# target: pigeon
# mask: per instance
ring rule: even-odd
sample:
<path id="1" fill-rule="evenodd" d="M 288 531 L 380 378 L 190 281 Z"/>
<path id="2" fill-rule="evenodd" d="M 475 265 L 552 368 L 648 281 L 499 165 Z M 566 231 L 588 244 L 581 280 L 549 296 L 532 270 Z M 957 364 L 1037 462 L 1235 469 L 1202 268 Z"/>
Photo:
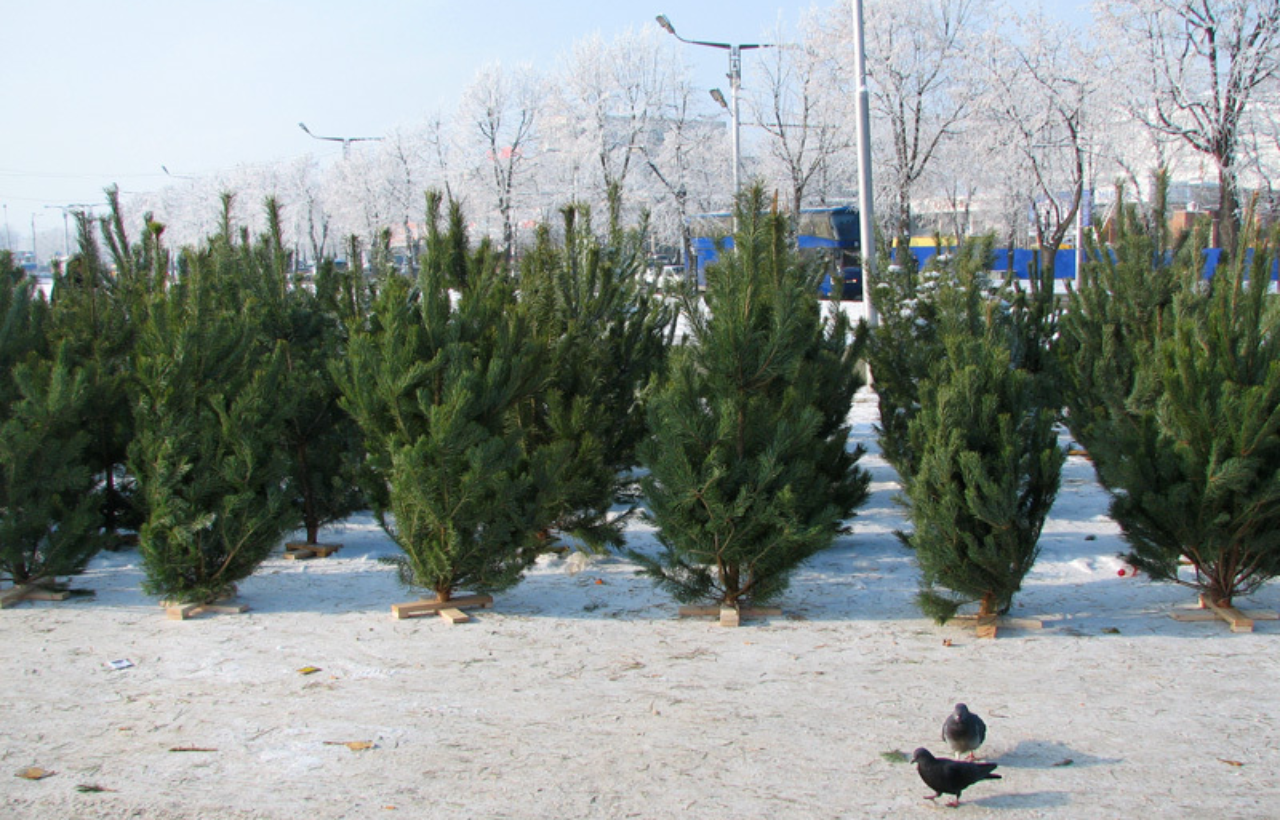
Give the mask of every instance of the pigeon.
<path id="1" fill-rule="evenodd" d="M 953 712 L 944 722 L 942 730 L 942 739 L 947 742 L 952 750 L 957 753 L 969 752 L 969 761 L 975 760 L 975 752 L 985 741 L 986 725 L 980 717 L 970 712 L 964 703 L 957 703 Z"/>
<path id="2" fill-rule="evenodd" d="M 925 798 L 933 801 L 944 793 L 955 795 L 955 800 L 946 804 L 951 807 L 959 807 L 961 791 L 979 781 L 989 779 L 1002 779 L 1000 775 L 992 773 L 998 766 L 994 763 L 977 763 L 946 758 L 936 758 L 924 747 L 915 750 L 910 761 L 917 764 L 920 777 L 936 793 Z"/>

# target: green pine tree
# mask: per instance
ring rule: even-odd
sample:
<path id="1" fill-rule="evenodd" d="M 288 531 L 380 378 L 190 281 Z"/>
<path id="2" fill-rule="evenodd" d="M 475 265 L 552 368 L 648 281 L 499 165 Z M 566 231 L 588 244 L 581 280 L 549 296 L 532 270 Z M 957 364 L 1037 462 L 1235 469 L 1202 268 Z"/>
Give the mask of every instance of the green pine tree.
<path id="1" fill-rule="evenodd" d="M 73 359 L 83 367 L 90 396 L 82 426 L 90 437 L 86 452 L 91 470 L 101 480 L 104 490 L 104 524 L 109 534 L 120 528 L 136 529 L 141 521 L 133 480 L 123 471 L 133 434 L 131 360 L 145 289 L 132 255 L 112 272 L 101 256 L 94 231 L 95 223 L 81 211 L 76 216 L 80 250 L 54 278 L 52 306 L 52 331 L 54 338 L 68 345 Z M 120 223 L 115 219 L 103 219 L 104 230 L 115 230 Z M 113 215 L 118 216 L 119 201 L 112 196 Z M 129 241 L 121 235 L 113 247 Z"/>
<path id="2" fill-rule="evenodd" d="M 0 571 L 15 585 L 52 584 L 58 576 L 78 573 L 101 546 L 99 509 L 102 499 L 84 453 L 88 437 L 78 429 L 88 396 L 85 373 L 73 365 L 68 347 L 60 344 L 55 354 L 48 353 L 47 303 L 35 293 L 35 284 L 14 267 L 8 251 L 0 254 Z"/>
<path id="3" fill-rule="evenodd" d="M 981 616 L 1006 613 L 1038 554 L 1039 534 L 1057 493 L 1064 454 L 1057 444 L 1053 410 L 1037 400 L 1036 376 L 1012 366 L 1007 340 L 994 334 L 980 338 L 948 336 L 945 360 L 921 387 L 922 407 L 910 425 L 912 446 L 919 463 L 905 490 L 913 532 L 899 536 L 914 553 L 922 575 L 918 601 L 924 613 L 944 623 L 963 605 L 976 602 Z"/>
<path id="4" fill-rule="evenodd" d="M 560 471 L 558 510 L 552 526 L 590 549 L 621 548 L 624 516 L 609 517 L 611 509 L 635 483 L 630 471 L 637 464 L 636 447 L 647 431 L 641 394 L 650 377 L 664 368 L 673 313 L 638 277 L 643 265 L 643 231 L 629 236 L 612 223 L 606 243 L 593 237 L 587 211 L 572 205 L 564 210 L 564 246 L 555 247 L 545 226 L 539 230 L 536 245 L 522 262 L 521 304 L 530 317 L 534 335 L 547 350 L 548 377 L 544 393 L 524 403 L 521 422 L 538 446 L 559 442 L 569 454 Z"/>
<path id="5" fill-rule="evenodd" d="M 739 202 L 734 249 L 708 270 L 705 308 L 691 292 L 683 296 L 691 328 L 691 341 L 673 350 L 668 379 L 655 390 L 649 409 L 651 435 L 641 447 L 641 460 L 650 472 L 643 485 L 663 550 L 657 557 L 630 551 L 645 572 L 682 602 L 709 601 L 731 606 L 765 602 L 780 595 L 797 565 L 831 544 L 841 522 L 865 501 L 870 476 L 857 465 L 863 448 L 848 449 L 847 414 L 860 381 L 856 365 L 865 336 L 854 333 L 843 313 L 824 322 L 816 295 L 817 274 L 796 257 L 783 216 L 764 214 L 763 193 L 757 188 Z"/>
<path id="6" fill-rule="evenodd" d="M 254 248 L 253 260 L 263 273 L 254 280 L 265 286 L 259 296 L 267 309 L 265 332 L 271 341 L 283 343 L 285 371 L 281 394 L 284 423 L 281 445 L 289 458 L 291 486 L 309 545 L 317 543 L 320 528 L 342 520 L 366 506 L 359 482 L 359 472 L 363 457 L 363 441 L 356 422 L 339 405 L 341 394 L 328 364 L 343 354 L 345 303 L 339 304 L 338 290 L 329 283 L 335 273 L 330 261 L 321 273 L 321 282 L 313 288 L 289 274 L 290 259 L 283 245 L 279 201 L 269 197 L 265 203 L 268 228 Z"/>
<path id="7" fill-rule="evenodd" d="M 146 591 L 174 602 L 208 603 L 232 592 L 236 583 L 251 574 L 296 523 L 283 447 L 283 404 L 280 399 L 287 371 L 283 345 L 271 342 L 264 331 L 264 310 L 256 291 L 267 286 L 246 242 L 235 242 L 225 229 L 203 249 L 184 253 L 180 273 L 156 294 L 137 342 L 135 359 L 139 389 L 135 420 L 136 433 L 128 461 L 144 495 L 147 516 L 140 533 Z M 225 198 L 224 214 L 230 211 L 230 198 Z"/>
<path id="8" fill-rule="evenodd" d="M 929 300 L 936 314 L 936 337 L 943 346 L 917 389 L 919 405 L 908 424 L 906 448 L 913 470 L 902 477 L 912 533 L 898 533 L 905 546 L 913 550 L 922 575 L 918 603 L 924 613 L 942 622 L 954 616 L 961 606 L 977 602 L 979 616 L 1006 614 L 1038 554 L 1040 531 L 1056 496 L 1065 454 L 1058 446 L 1054 427 L 1057 408 L 1052 369 L 1044 367 L 1054 314 L 1050 304 L 1052 291 L 991 288 L 981 256 L 961 256 L 939 274 L 938 287 Z"/>
<path id="9" fill-rule="evenodd" d="M 1182 253 L 1151 255 L 1152 231 L 1132 230 L 1117 250 L 1121 263 L 1107 266 L 1082 285 L 1078 299 L 1081 319 L 1069 326 L 1070 353 L 1077 354 L 1072 411 L 1074 432 L 1089 449 L 1101 481 L 1113 495 L 1111 511 L 1131 549 L 1126 560 L 1155 579 L 1189 586 L 1213 601 L 1229 605 L 1280 573 L 1280 298 L 1267 292 L 1280 235 L 1265 241 L 1245 230 L 1237 254 L 1206 283 L 1201 278 L 1200 250 L 1206 238 L 1203 226 Z M 1143 282 L 1162 297 L 1144 318 L 1132 305 L 1115 305 L 1126 292 L 1141 292 Z M 1099 324 L 1112 331 L 1104 348 L 1093 339 Z M 1183 558 L 1192 564 L 1191 578 L 1179 571 Z M 1110 279 L 1119 285 L 1115 294 L 1102 291 Z M 1100 360 L 1108 354 L 1122 365 Z"/>
<path id="10" fill-rule="evenodd" d="M 501 259 L 485 241 L 472 251 L 467 240 L 461 206 L 450 202 L 447 229 L 440 230 L 440 196 L 428 196 L 428 236 L 420 273 L 414 282 L 392 271 L 382 274 L 369 320 L 352 334 L 347 356 L 333 365 L 345 406 L 364 431 L 373 473 L 386 483 L 385 507 L 377 510 L 387 532 L 404 552 L 397 562 L 406 584 L 432 590 L 444 601 L 461 589 L 498 590 L 516 583 L 540 552 L 539 534 L 549 525 L 556 482 L 550 466 L 563 461 L 563 450 L 533 449 L 517 423 L 516 408 L 542 389 L 542 351 L 517 306 L 515 284 L 500 268 Z"/>
<path id="11" fill-rule="evenodd" d="M 882 454 L 900 476 L 914 473 L 914 459 L 909 447 L 908 427 L 919 407 L 919 386 L 941 354 L 943 347 L 937 332 L 936 308 L 931 297 L 941 273 L 931 267 L 921 271 L 911 253 L 901 253 L 902 259 L 876 282 L 874 295 L 880 322 L 868 337 L 867 358 L 875 384 L 880 420 L 876 429 Z"/>

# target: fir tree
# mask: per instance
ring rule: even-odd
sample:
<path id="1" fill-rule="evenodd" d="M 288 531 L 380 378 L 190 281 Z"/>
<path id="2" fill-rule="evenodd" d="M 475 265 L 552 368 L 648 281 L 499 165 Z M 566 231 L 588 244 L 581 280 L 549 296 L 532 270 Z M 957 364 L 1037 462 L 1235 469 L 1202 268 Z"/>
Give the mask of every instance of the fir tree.
<path id="1" fill-rule="evenodd" d="M 1159 339 L 1167 335 L 1170 311 L 1176 294 L 1186 286 L 1188 277 L 1197 278 L 1194 244 L 1188 244 L 1189 235 L 1170 238 L 1166 224 L 1167 174 L 1157 174 L 1156 198 L 1150 224 L 1145 224 L 1133 206 L 1123 206 L 1117 210 L 1117 237 L 1104 254 L 1090 244 L 1087 264 L 1083 265 L 1080 282 L 1069 292 L 1069 304 L 1061 319 L 1061 335 L 1054 347 L 1063 385 L 1064 419 L 1074 438 L 1086 447 L 1100 473 L 1104 473 L 1113 454 L 1121 458 L 1124 449 L 1108 445 L 1106 440 L 1138 421 L 1129 410 L 1152 407 L 1161 389 L 1140 366 L 1153 358 Z M 1125 203 L 1123 187 L 1116 190 L 1117 202 Z"/>
<path id="2" fill-rule="evenodd" d="M 690 342 L 673 350 L 668 379 L 655 390 L 649 409 L 651 435 L 641 447 L 642 463 L 650 469 L 643 485 L 664 551 L 655 557 L 631 551 L 646 573 L 683 602 L 706 600 L 732 606 L 769 601 L 784 591 L 795 567 L 831 543 L 841 522 L 865 501 L 870 476 L 857 466 L 863 448 L 848 449 L 847 413 L 860 380 L 855 365 L 865 337 L 854 334 L 844 313 L 824 322 L 816 296 L 817 275 L 795 255 L 784 218 L 763 213 L 763 194 L 757 189 L 739 203 L 735 248 L 708 270 L 705 310 L 689 292 L 684 297 L 692 334 Z"/>
<path id="3" fill-rule="evenodd" d="M 338 291 L 325 280 L 312 289 L 290 277 L 288 253 L 283 249 L 279 203 L 272 197 L 264 203 L 269 227 L 254 249 L 254 263 L 263 271 L 255 280 L 265 286 L 260 298 L 268 308 L 264 331 L 270 341 L 283 343 L 285 371 L 280 399 L 284 412 L 283 438 L 281 443 L 288 456 L 294 500 L 306 532 L 306 543 L 316 544 L 321 527 L 342 520 L 365 506 L 358 475 L 363 456 L 363 445 L 357 424 L 339 405 L 341 394 L 328 364 L 342 355 L 345 334 L 341 318 L 347 305 L 338 303 Z M 323 281 L 334 275 L 329 263 L 321 274 Z"/>
<path id="4" fill-rule="evenodd" d="M 1198 249 L 1204 244 L 1203 228 L 1183 253 L 1152 254 L 1153 237 L 1139 228 L 1130 232 L 1117 250 L 1120 261 L 1084 282 L 1072 308 L 1079 307 L 1080 318 L 1068 326 L 1069 353 L 1076 354 L 1072 430 L 1088 447 L 1101 481 L 1113 495 L 1111 511 L 1131 549 L 1126 560 L 1155 579 L 1189 586 L 1217 603 L 1230 605 L 1236 596 L 1247 595 L 1280 573 L 1280 303 L 1266 288 L 1277 260 L 1275 234 L 1251 253 L 1247 245 L 1257 238 L 1246 232 L 1229 266 L 1221 267 L 1207 284 L 1201 278 Z M 1116 305 L 1124 293 L 1142 291 L 1142 282 L 1165 296 L 1144 324 L 1131 305 Z M 1112 331 L 1105 348 L 1093 341 L 1099 324 Z M 1184 558 L 1192 564 L 1193 577 L 1183 576 L 1178 566 Z M 1107 280 L 1117 283 L 1116 293 L 1104 292 Z M 1124 366 L 1101 361 L 1107 354 Z"/>
<path id="5" fill-rule="evenodd" d="M 82 212 L 76 214 L 80 250 L 54 278 L 52 306 L 52 336 L 69 346 L 71 356 L 84 370 L 89 394 L 83 426 L 89 437 L 86 454 L 90 468 L 104 486 L 104 524 L 109 534 L 122 527 L 136 530 L 141 520 L 132 479 L 123 472 L 133 434 L 131 363 L 144 290 L 132 255 L 117 261 L 114 276 L 102 258 L 94 232 L 95 223 Z M 118 219 L 104 219 L 102 223 L 105 230 L 117 230 Z M 118 216 L 119 200 L 112 198 L 113 216 Z M 112 246 L 118 247 L 128 239 L 120 235 Z"/>
<path id="6" fill-rule="evenodd" d="M 467 242 L 462 209 L 450 202 L 447 230 L 439 229 L 441 198 L 433 192 L 428 199 L 428 239 L 420 273 L 414 282 L 394 272 L 383 273 L 368 324 L 352 334 L 347 356 L 333 366 L 348 409 L 364 431 L 374 474 L 386 482 L 385 508 L 377 509 L 384 528 L 405 554 L 397 561 L 405 583 L 433 590 L 440 600 L 448 600 L 458 589 L 497 590 L 515 583 L 539 555 L 539 533 L 548 526 L 555 485 L 549 466 L 563 461 L 564 451 L 533 450 L 517 423 L 516 408 L 542 389 L 541 351 L 517 307 L 514 283 L 499 267 L 501 260 L 486 241 L 473 251 Z"/>
<path id="7" fill-rule="evenodd" d="M 901 264 L 892 265 L 887 275 L 876 282 L 874 296 L 879 314 L 879 324 L 868 337 L 867 358 L 874 379 L 880 419 L 877 431 L 882 454 L 901 476 L 914 473 L 914 459 L 909 447 L 908 425 L 919 408 L 919 385 L 942 353 L 942 341 L 938 338 L 936 309 L 931 298 L 940 274 L 934 269 L 919 270 L 913 255 L 904 252 Z"/>
<path id="8" fill-rule="evenodd" d="M 1065 455 L 1057 445 L 1055 392 L 1044 361 L 1053 313 L 1040 293 L 989 291 L 980 257 L 962 258 L 942 273 L 939 289 L 932 298 L 942 351 L 918 386 L 919 407 L 909 422 L 906 451 L 911 455 L 912 472 L 902 476 L 912 532 L 898 535 L 913 552 L 922 574 L 918 603 L 924 613 L 943 622 L 965 604 L 977 603 L 981 617 L 1005 613 L 1035 561 L 1041 529 L 1056 496 Z"/>
<path id="9" fill-rule="evenodd" d="M 14 585 L 49 584 L 58 576 L 78 573 L 101 546 L 99 506 L 102 502 L 84 455 L 87 436 L 78 429 L 88 396 L 85 374 L 73 366 L 67 347 L 61 344 L 53 355 L 48 354 L 46 303 L 35 294 L 35 285 L 13 266 L 10 254 L 0 252 L 0 569 Z"/>
<path id="10" fill-rule="evenodd" d="M 534 334 L 547 349 L 548 377 L 544 393 L 524 404 L 522 422 L 537 445 L 561 442 L 569 455 L 560 471 L 558 511 L 552 526 L 593 549 L 622 546 L 623 516 L 609 518 L 610 509 L 635 482 L 629 472 L 637 463 L 636 447 L 647 431 L 641 394 L 646 383 L 665 366 L 668 329 L 675 316 L 638 278 L 643 262 L 643 232 L 627 236 L 615 223 L 610 225 L 607 244 L 592 237 L 588 213 L 577 205 L 564 209 L 564 247 L 554 247 L 546 226 L 539 230 L 536 246 L 523 260 L 521 280 L 522 306 L 530 316 Z"/>
<path id="11" fill-rule="evenodd" d="M 139 395 L 136 412 L 136 437 L 130 449 L 130 466 L 144 494 L 147 516 L 140 533 L 146 592 L 177 602 L 207 603 L 232 592 L 236 583 L 252 573 L 297 521 L 287 483 L 287 463 L 280 443 L 283 437 L 283 405 L 280 400 L 286 367 L 282 345 L 269 343 L 263 329 L 263 308 L 254 291 L 264 286 L 254 278 L 262 274 L 244 243 L 235 243 L 225 232 L 214 237 L 207 248 L 183 254 L 183 273 L 155 296 L 135 349 Z"/>

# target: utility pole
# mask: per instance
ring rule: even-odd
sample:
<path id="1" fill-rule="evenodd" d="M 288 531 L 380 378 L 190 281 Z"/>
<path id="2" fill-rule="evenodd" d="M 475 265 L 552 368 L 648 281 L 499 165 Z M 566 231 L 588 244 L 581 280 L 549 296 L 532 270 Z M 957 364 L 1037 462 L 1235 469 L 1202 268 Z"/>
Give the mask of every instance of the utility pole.
<path id="1" fill-rule="evenodd" d="M 863 24 L 863 0 L 852 0 L 855 63 L 856 71 L 857 144 L 859 156 L 859 182 L 860 242 L 864 296 L 868 325 L 873 328 L 878 326 L 878 315 L 874 305 L 876 248 L 875 243 L 871 157 L 869 101 L 869 93 L 866 82 L 865 43 Z"/>

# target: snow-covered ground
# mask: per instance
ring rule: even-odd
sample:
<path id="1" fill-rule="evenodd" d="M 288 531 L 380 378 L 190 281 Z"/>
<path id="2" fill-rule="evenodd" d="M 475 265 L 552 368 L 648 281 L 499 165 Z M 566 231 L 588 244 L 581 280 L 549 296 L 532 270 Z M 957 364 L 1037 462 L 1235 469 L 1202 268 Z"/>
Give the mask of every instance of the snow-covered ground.
<path id="1" fill-rule="evenodd" d="M 332 558 L 301 562 L 272 558 L 240 590 L 250 612 L 171 622 L 141 590 L 137 552 L 104 553 L 74 585 L 97 595 L 60 603 L 27 603 L 0 613 L 4 636 L 0 680 L 0 816 L 7 818 L 648 818 L 837 818 L 937 816 L 913 767 L 891 755 L 924 745 L 941 755 L 940 726 L 956 701 L 965 701 L 990 727 L 982 753 L 1004 778 L 972 786 L 956 816 L 1013 818 L 1280 817 L 1280 624 L 1262 621 L 1251 634 L 1232 634 L 1224 623 L 1181 623 L 1169 612 L 1193 602 L 1188 591 L 1120 573 L 1122 544 L 1087 460 L 1070 457 L 1039 561 L 1015 605 L 1015 616 L 1044 618 L 1044 630 L 1004 631 L 993 641 L 926 621 L 912 605 L 918 573 L 892 532 L 904 526 L 895 476 L 874 448 L 875 401 L 864 393 L 854 407 L 854 438 L 868 444 L 873 496 L 836 545 L 797 573 L 779 616 L 728 630 L 710 621 L 676 619 L 676 606 L 620 557 L 582 562 L 551 556 L 467 624 L 451 626 L 436 617 L 393 621 L 389 605 L 413 599 L 379 558 L 395 549 L 368 516 L 358 516 L 321 538 L 346 545 Z M 1280 610 L 1280 587 L 1272 584 L 1245 605 Z M 638 522 L 628 531 L 631 545 L 653 545 L 652 527 Z M 12 776 L 30 766 L 57 773 L 38 781 Z"/>

